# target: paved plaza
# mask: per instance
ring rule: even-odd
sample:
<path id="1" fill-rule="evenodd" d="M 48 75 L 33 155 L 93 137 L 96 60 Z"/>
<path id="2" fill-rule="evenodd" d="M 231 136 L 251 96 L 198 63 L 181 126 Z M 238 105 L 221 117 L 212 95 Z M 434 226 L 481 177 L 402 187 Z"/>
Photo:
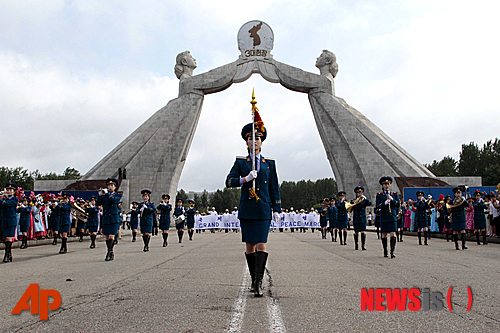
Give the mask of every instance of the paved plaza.
<path id="1" fill-rule="evenodd" d="M 105 263 L 106 246 L 101 238 L 94 250 L 88 248 L 89 242 L 68 242 L 68 254 L 58 255 L 59 246 L 45 245 L 13 250 L 14 262 L 0 265 L 1 277 L 0 332 L 311 332 L 376 332 L 387 331 L 410 332 L 498 332 L 500 325 L 500 292 L 497 281 L 500 276 L 499 244 L 479 245 L 468 241 L 468 250 L 455 251 L 454 244 L 443 239 L 432 238 L 427 246 L 418 246 L 416 237 L 406 236 L 403 243 L 397 243 L 395 259 L 382 258 L 382 245 L 374 232 L 367 235 L 367 251 L 355 251 L 351 231 L 346 246 L 321 239 L 320 232 L 270 233 L 268 271 L 264 280 L 265 289 L 264 298 L 256 298 L 248 291 L 249 279 L 244 258 L 244 246 L 240 240 L 241 234 L 223 232 L 195 234 L 193 241 L 186 240 L 179 245 L 175 232 L 171 232 L 168 247 L 163 249 L 161 236 L 152 237 L 150 252 L 143 253 L 141 238 L 134 244 L 127 230 L 115 249 L 115 261 Z M 440 311 L 369 311 L 361 311 L 361 288 L 429 288 L 431 292 L 442 292 L 444 308 Z M 40 321 L 38 316 L 26 311 L 14 316 L 10 313 L 30 283 L 38 283 L 41 289 L 56 289 L 61 294 L 62 304 L 58 310 L 49 312 L 49 321 Z M 452 312 L 448 308 L 446 296 L 452 286 Z M 467 286 L 472 290 L 473 302 L 469 312 Z"/>

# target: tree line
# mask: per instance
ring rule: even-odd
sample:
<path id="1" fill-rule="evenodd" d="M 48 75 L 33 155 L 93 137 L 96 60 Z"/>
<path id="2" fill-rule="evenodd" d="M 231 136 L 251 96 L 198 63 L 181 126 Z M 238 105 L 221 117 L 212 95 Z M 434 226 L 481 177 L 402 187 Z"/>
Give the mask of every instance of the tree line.
<path id="1" fill-rule="evenodd" d="M 25 190 L 34 190 L 34 180 L 76 180 L 81 178 L 80 172 L 74 168 L 68 167 L 64 170 L 62 174 L 58 174 L 54 172 L 51 172 L 43 174 L 38 170 L 30 171 L 21 166 L 19 167 L 10 168 L 8 167 L 0 167 L 0 182 L 1 186 L 8 182 L 14 182 L 18 187 L 22 187 L 24 191 Z"/>
<path id="2" fill-rule="evenodd" d="M 336 197 L 337 193 L 337 184 L 333 178 L 327 178 L 314 181 L 307 180 L 302 180 L 297 182 L 291 181 L 284 181 L 280 186 L 281 204 L 283 208 L 287 208 L 294 207 L 295 210 L 302 208 L 308 210 L 312 207 L 318 208 L 320 199 L 327 198 Z M 209 193 L 205 190 L 200 194 L 195 193 L 194 198 L 197 209 L 201 212 L 206 212 L 207 206 L 215 208 L 217 212 L 224 212 L 227 208 L 230 212 L 239 205 L 241 190 L 240 188 L 225 188 L 216 190 L 215 192 Z M 189 195 L 182 189 L 177 192 L 176 200 L 183 199 L 186 205 Z"/>
<path id="3" fill-rule="evenodd" d="M 459 159 L 457 162 L 452 156 L 446 156 L 440 161 L 435 160 L 429 164 L 424 164 L 432 173 L 438 177 L 471 176 L 481 176 L 483 185 L 492 186 L 496 186 L 500 181 L 500 141 L 497 137 L 495 140 L 488 140 L 481 148 L 474 141 L 467 144 L 462 144 L 461 151 L 459 155 Z"/>

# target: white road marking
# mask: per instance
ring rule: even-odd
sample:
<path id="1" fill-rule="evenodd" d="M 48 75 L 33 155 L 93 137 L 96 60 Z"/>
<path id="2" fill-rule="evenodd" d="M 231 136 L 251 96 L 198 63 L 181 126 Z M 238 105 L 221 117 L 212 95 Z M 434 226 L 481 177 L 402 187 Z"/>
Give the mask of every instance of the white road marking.
<path id="1" fill-rule="evenodd" d="M 238 294 L 233 306 L 232 316 L 227 332 L 236 333 L 242 332 L 241 331 L 246 303 L 246 293 L 249 285 L 250 275 L 247 269 L 246 264 L 244 267 L 242 281 Z"/>
<path id="2" fill-rule="evenodd" d="M 270 332 L 279 332 L 284 333 L 286 332 L 286 328 L 283 321 L 279 303 L 279 300 L 274 296 L 272 279 L 269 268 L 269 264 L 267 264 L 266 274 L 267 276 L 269 292 L 265 294 L 266 300 L 269 323 Z"/>

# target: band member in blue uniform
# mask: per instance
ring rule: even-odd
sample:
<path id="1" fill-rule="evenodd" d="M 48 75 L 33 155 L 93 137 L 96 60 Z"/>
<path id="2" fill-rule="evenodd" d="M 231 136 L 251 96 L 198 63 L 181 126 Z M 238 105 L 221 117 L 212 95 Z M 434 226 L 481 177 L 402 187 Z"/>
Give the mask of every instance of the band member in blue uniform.
<path id="1" fill-rule="evenodd" d="M 387 250 L 387 234 L 390 233 L 390 250 L 391 258 L 395 258 L 394 252 L 396 245 L 396 238 L 395 234 L 397 229 L 397 216 L 400 202 L 396 192 L 391 192 L 392 178 L 388 176 L 380 178 L 379 182 L 382 186 L 382 192 L 378 193 L 376 199 L 376 206 L 380 213 L 380 221 L 382 237 L 382 243 L 384 251 L 384 257 L 388 257 Z"/>
<path id="2" fill-rule="evenodd" d="M 190 199 L 188 201 L 189 205 L 188 209 L 186 211 L 186 217 L 187 215 L 186 222 L 188 231 L 189 239 L 191 241 L 194 233 L 194 225 L 195 223 L 194 216 L 196 213 L 195 203 L 194 200 Z"/>
<path id="3" fill-rule="evenodd" d="M 404 219 L 404 218 L 406 210 L 403 206 L 400 198 L 400 206 L 399 204 L 400 209 L 398 210 L 397 225 L 396 238 L 397 236 L 397 242 L 402 242 L 403 240 Z"/>
<path id="4" fill-rule="evenodd" d="M 118 181 L 114 178 L 108 178 L 106 181 L 107 188 L 99 191 L 99 196 L 97 201 L 97 205 L 102 206 L 103 211 L 101 224 L 102 228 L 102 232 L 106 239 L 107 249 L 106 261 L 110 261 L 114 260 L 114 254 L 113 249 L 115 236 L 121 223 L 121 220 L 118 206 L 122 198 L 122 193 L 116 192 L 118 185 Z"/>
<path id="5" fill-rule="evenodd" d="M 424 245 L 428 245 L 427 241 L 428 235 L 428 220 L 427 211 L 430 207 L 428 203 L 424 198 L 424 192 L 420 190 L 416 192 L 417 200 L 414 206 L 415 206 L 417 210 L 415 216 L 415 223 L 417 224 L 418 232 L 417 231 L 418 237 L 419 245 L 422 245 L 422 230 L 424 233 Z"/>
<path id="6" fill-rule="evenodd" d="M 3 263 L 12 262 L 12 243 L 17 231 L 17 213 L 18 199 L 14 195 L 17 188 L 16 184 L 12 183 L 7 183 L 5 186 L 5 198 L 1 200 L 2 219 L 1 223 L 3 236 L 5 239 L 5 246 L 4 250 L 5 252 L 3 260 Z"/>
<path id="7" fill-rule="evenodd" d="M 330 198 L 330 205 L 328 209 L 328 218 L 332 240 L 332 242 L 336 242 L 337 240 L 338 225 L 337 222 L 337 216 L 336 199 L 334 198 Z"/>
<path id="8" fill-rule="evenodd" d="M 460 232 L 462 243 L 462 248 L 463 250 L 467 249 L 465 235 L 466 237 L 466 217 L 465 208 L 469 206 L 469 204 L 462 195 L 462 188 L 458 187 L 453 188 L 454 195 L 454 199 L 450 202 L 448 207 L 447 207 L 451 214 L 451 226 L 453 234 L 453 239 L 455 243 L 455 249 L 459 250 L 458 239 L 458 235 Z"/>
<path id="9" fill-rule="evenodd" d="M 130 227 L 132 231 L 132 242 L 136 242 L 137 231 L 139 224 L 140 208 L 138 207 L 139 203 L 134 201 L 133 203 L 132 201 L 132 207 L 129 212 L 130 214 Z"/>
<path id="10" fill-rule="evenodd" d="M 177 201 L 177 205 L 174 210 L 173 214 L 175 218 L 176 228 L 178 236 L 179 243 L 182 243 L 183 233 L 184 233 L 185 217 L 185 209 L 183 206 L 183 199 L 178 199 Z"/>
<path id="11" fill-rule="evenodd" d="M 23 249 L 27 248 L 27 234 L 29 229 L 30 223 L 31 208 L 28 205 L 28 199 L 23 197 L 21 205 L 17 208 L 17 213 L 21 214 L 20 215 L 19 223 L 20 231 L 21 232 L 23 236 L 22 243 L 19 249 Z"/>
<path id="12" fill-rule="evenodd" d="M 143 201 L 140 205 L 140 209 L 141 213 L 140 218 L 140 225 L 144 246 L 143 251 L 148 253 L 149 249 L 149 244 L 153 227 L 153 215 L 156 209 L 154 203 L 150 202 L 151 191 L 147 189 L 141 190 Z"/>
<path id="13" fill-rule="evenodd" d="M 61 247 L 59 253 L 62 254 L 67 253 L 67 236 L 70 230 L 71 224 L 71 213 L 72 205 L 70 202 L 70 195 L 67 193 L 63 193 L 63 202 L 59 205 L 60 215 L 60 230 L 59 230 L 61 237 L 61 242 L 62 240 Z"/>
<path id="14" fill-rule="evenodd" d="M 59 200 L 58 198 L 54 198 L 52 205 L 50 216 L 51 221 L 51 225 L 50 225 L 53 235 L 53 240 L 52 245 L 57 245 L 57 240 L 59 235 L 60 221 L 60 213 Z"/>
<path id="15" fill-rule="evenodd" d="M 163 194 L 161 203 L 158 205 L 157 210 L 160 215 L 160 228 L 162 231 L 163 243 L 163 247 L 166 247 L 168 244 L 168 232 L 170 227 L 171 221 L 171 217 L 170 215 L 172 210 L 172 206 L 169 202 L 170 196 L 167 194 Z"/>
<path id="16" fill-rule="evenodd" d="M 252 134 L 252 123 L 244 126 L 241 132 L 241 136 L 246 143 L 248 153 L 247 157 L 237 157 L 234 164 L 226 178 L 226 187 L 241 187 L 241 193 L 238 211 L 242 235 L 242 241 L 246 243 L 246 251 L 245 255 L 252 280 L 252 285 L 251 289 L 256 297 L 263 297 L 262 282 L 268 256 L 266 245 L 268 238 L 273 211 L 279 213 L 281 212 L 281 202 L 275 160 L 264 158 L 261 154 L 261 146 L 267 135 L 266 127 L 255 125 L 255 130 Z M 255 171 L 252 166 L 252 152 L 255 143 Z M 253 138 L 253 133 L 255 133 L 255 142 Z M 252 186 L 255 179 L 255 188 Z"/>
<path id="17" fill-rule="evenodd" d="M 370 200 L 364 195 L 364 188 L 361 186 L 357 186 L 354 190 L 356 195 L 356 199 L 350 203 L 354 206 L 352 206 L 351 211 L 353 215 L 354 240 L 355 242 L 355 250 L 358 250 L 358 234 L 361 233 L 361 244 L 362 250 L 366 250 L 365 246 L 366 240 L 366 228 L 367 224 L 366 213 L 366 207 L 373 205 Z"/>
<path id="18" fill-rule="evenodd" d="M 320 202 L 321 206 L 318 209 L 318 213 L 320 216 L 320 223 L 322 239 L 326 239 L 327 230 L 328 218 L 328 211 L 327 204 L 329 204 L 329 199 L 321 199 Z"/>
<path id="19" fill-rule="evenodd" d="M 449 234 L 451 234 L 451 220 L 450 213 L 446 207 L 446 204 L 451 202 L 451 196 L 447 195 L 444 200 L 444 203 L 442 207 L 441 213 L 443 217 L 444 221 L 444 225 L 446 238 L 447 242 L 449 242 Z"/>
<path id="20" fill-rule="evenodd" d="M 474 193 L 475 200 L 473 204 L 474 212 L 474 223 L 476 239 L 479 246 L 480 242 L 479 232 L 481 232 L 483 241 L 483 245 L 487 245 L 486 236 L 486 221 L 485 210 L 487 207 L 483 199 L 479 190 L 476 190 Z"/>
<path id="21" fill-rule="evenodd" d="M 346 245 L 347 232 L 348 222 L 348 213 L 346 209 L 346 192 L 341 190 L 338 194 L 339 200 L 336 205 L 337 211 L 337 224 L 339 231 L 340 245 Z"/>
<path id="22" fill-rule="evenodd" d="M 78 216 L 76 217 L 77 221 L 77 228 L 76 226 L 77 231 L 77 235 L 79 235 L 79 242 L 83 242 L 83 238 L 85 234 L 86 225 L 86 221 L 79 218 L 81 216 Z M 80 207 L 83 209 L 85 202 L 84 200 L 79 200 L 77 204 Z"/>
<path id="23" fill-rule="evenodd" d="M 89 231 L 91 240 L 90 248 L 92 249 L 95 248 L 96 235 L 97 235 L 99 219 L 99 210 L 100 210 L 98 206 L 96 206 L 96 197 L 92 196 L 90 200 L 89 205 L 85 210 L 87 214 L 87 221 L 86 225 Z"/>

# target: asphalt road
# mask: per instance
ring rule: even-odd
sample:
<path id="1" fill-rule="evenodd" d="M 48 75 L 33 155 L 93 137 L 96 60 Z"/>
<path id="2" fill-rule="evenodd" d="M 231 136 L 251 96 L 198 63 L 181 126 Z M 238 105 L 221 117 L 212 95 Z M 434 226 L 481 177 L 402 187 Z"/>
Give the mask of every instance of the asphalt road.
<path id="1" fill-rule="evenodd" d="M 58 255 L 59 246 L 46 245 L 13 250 L 14 262 L 0 265 L 0 332 L 304 332 L 371 332 L 388 331 L 411 332 L 498 332 L 500 328 L 500 290 L 498 286 L 500 275 L 500 244 L 490 244 L 483 247 L 469 241 L 467 250 L 456 251 L 452 243 L 442 239 L 432 239 L 427 246 L 418 246 L 416 237 L 406 237 L 403 243 L 397 243 L 395 259 L 383 258 L 381 244 L 375 233 L 368 233 L 366 251 L 355 251 L 350 231 L 347 247 L 320 238 L 320 233 L 271 233 L 268 245 L 269 258 L 264 298 L 255 298 L 248 291 L 248 276 L 240 233 L 195 233 L 193 241 L 178 243 L 175 233 L 171 232 L 168 247 L 163 248 L 161 236 L 152 237 L 150 252 L 144 253 L 141 237 L 136 243 L 131 243 L 131 236 L 126 232 L 115 249 L 115 261 L 105 263 L 106 244 L 100 239 L 96 249 L 88 249 L 89 242 L 68 242 L 68 254 Z M 429 288 L 431 292 L 442 292 L 444 308 L 440 311 L 361 311 L 361 288 Z M 41 289 L 56 289 L 62 297 L 61 308 L 49 312 L 49 321 L 40 321 L 38 316 L 27 311 L 12 316 L 11 311 L 31 283 L 38 283 Z M 446 296 L 452 286 L 452 312 L 448 308 Z M 472 290 L 473 304 L 468 312 L 468 286 Z"/>

